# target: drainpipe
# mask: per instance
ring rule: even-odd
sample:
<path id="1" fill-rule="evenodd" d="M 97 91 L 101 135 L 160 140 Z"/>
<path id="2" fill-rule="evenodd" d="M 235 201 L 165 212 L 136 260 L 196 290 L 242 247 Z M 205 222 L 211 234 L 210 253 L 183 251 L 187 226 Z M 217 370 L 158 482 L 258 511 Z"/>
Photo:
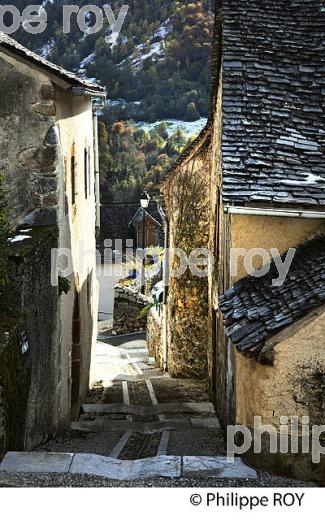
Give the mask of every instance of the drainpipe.
<path id="1" fill-rule="evenodd" d="M 168 372 L 168 320 L 167 322 L 168 314 L 168 308 L 167 304 L 168 298 L 169 276 L 169 259 L 168 248 L 169 244 L 168 237 L 169 227 L 167 218 L 162 206 L 162 201 L 160 198 L 157 202 L 158 206 L 158 210 L 163 222 L 164 228 L 164 247 L 163 274 L 163 286 L 164 290 L 163 297 L 162 327 L 162 336 L 163 358 L 163 366 L 164 372 Z"/>
<path id="2" fill-rule="evenodd" d="M 94 140 L 94 157 L 95 179 L 95 188 L 96 210 L 96 233 L 98 236 L 100 229 L 101 222 L 100 207 L 101 207 L 100 200 L 100 189 L 99 166 L 99 150 L 98 127 L 98 117 L 97 106 L 94 106 L 93 113 L 93 118 Z"/>

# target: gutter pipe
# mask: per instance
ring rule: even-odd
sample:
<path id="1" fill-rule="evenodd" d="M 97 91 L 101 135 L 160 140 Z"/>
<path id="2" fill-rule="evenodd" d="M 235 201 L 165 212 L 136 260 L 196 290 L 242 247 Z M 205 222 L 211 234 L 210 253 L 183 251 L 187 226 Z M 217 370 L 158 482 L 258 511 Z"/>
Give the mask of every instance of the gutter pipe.
<path id="1" fill-rule="evenodd" d="M 265 216 L 276 217 L 300 218 L 311 219 L 325 219 L 325 212 L 321 212 L 308 210 L 287 210 L 272 208 L 261 208 L 245 207 L 225 206 L 224 211 L 226 214 L 245 215 Z"/>

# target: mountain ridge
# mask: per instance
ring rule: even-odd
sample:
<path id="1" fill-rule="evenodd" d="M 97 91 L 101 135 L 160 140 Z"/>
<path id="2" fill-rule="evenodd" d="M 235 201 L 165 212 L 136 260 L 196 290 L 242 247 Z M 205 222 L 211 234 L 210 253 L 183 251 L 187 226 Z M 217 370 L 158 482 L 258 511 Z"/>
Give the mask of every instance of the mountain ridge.
<path id="1" fill-rule="evenodd" d="M 157 183 L 203 126 L 208 115 L 210 91 L 211 49 L 214 21 L 214 0 L 205 0 L 181 2 L 177 0 L 128 0 L 129 10 L 115 46 L 109 45 L 104 38 L 110 33 L 107 18 L 102 30 L 95 34 L 84 34 L 77 25 L 76 16 L 71 16 L 71 32 L 64 35 L 62 17 L 63 7 L 70 4 L 70 0 L 44 0 L 42 4 L 47 12 L 48 22 L 46 30 L 40 35 L 30 35 L 22 28 L 11 36 L 19 42 L 49 60 L 84 77 L 99 82 L 107 88 L 108 100 L 99 126 L 101 169 L 102 197 L 105 202 L 136 201 L 143 189 Z M 116 16 L 125 1 L 113 0 L 109 4 Z M 30 4 L 29 0 L 16 0 L 16 7 L 21 11 Z M 108 0 L 92 0 L 91 4 L 102 8 Z M 79 1 L 79 8 L 89 5 L 89 0 Z M 86 18 L 91 26 L 95 21 L 92 14 Z M 11 0 L 6 0 L 1 5 L 11 5 Z"/>

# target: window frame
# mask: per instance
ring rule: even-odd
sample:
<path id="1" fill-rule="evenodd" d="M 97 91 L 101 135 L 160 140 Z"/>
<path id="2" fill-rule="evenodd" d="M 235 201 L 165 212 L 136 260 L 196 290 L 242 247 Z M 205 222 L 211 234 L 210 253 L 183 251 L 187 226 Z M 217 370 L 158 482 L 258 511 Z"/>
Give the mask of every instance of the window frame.
<path id="1" fill-rule="evenodd" d="M 76 205 L 76 198 L 77 194 L 76 187 L 77 182 L 76 184 L 77 179 L 76 178 L 76 159 L 74 153 L 71 157 L 70 164 L 71 184 L 71 197 L 72 205 Z"/>

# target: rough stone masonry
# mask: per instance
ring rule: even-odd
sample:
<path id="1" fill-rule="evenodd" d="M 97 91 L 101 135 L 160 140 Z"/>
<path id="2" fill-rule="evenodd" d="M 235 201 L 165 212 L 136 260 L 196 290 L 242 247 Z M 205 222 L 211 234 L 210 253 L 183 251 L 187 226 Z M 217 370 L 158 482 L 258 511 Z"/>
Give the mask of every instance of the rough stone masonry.
<path id="1" fill-rule="evenodd" d="M 113 330 L 118 334 L 126 334 L 141 331 L 146 329 L 147 316 L 141 317 L 140 316 L 143 310 L 150 304 L 148 298 L 141 294 L 137 293 L 126 287 L 118 286 L 115 289 L 114 312 L 114 321 Z"/>

